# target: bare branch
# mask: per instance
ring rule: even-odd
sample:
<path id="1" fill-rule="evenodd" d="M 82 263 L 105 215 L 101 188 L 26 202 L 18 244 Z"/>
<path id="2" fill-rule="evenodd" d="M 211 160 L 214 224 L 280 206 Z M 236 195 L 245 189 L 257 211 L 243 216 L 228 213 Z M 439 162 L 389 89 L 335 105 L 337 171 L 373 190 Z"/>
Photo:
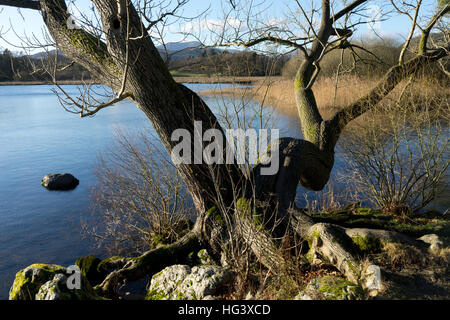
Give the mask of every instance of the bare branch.
<path id="1" fill-rule="evenodd" d="M 306 50 L 303 45 L 301 45 L 293 41 L 288 40 L 279 38 L 269 35 L 264 37 L 263 37 L 246 42 L 240 41 L 235 41 L 227 43 L 225 46 L 233 46 L 231 45 L 241 46 L 245 48 L 248 48 L 264 42 L 271 42 L 298 49 L 302 51 L 302 52 L 306 52 Z M 306 40 L 309 38 L 299 38 L 295 40 Z"/>
<path id="2" fill-rule="evenodd" d="M 10 6 L 14 7 L 27 9 L 40 10 L 41 8 L 40 1 L 26 0 L 0 0 L 0 6 Z"/>
<path id="3" fill-rule="evenodd" d="M 350 13 L 356 8 L 367 1 L 368 0 L 357 0 L 355 1 L 346 7 L 341 10 L 333 16 L 332 15 L 331 20 L 332 22 L 336 22 L 338 20 L 342 17 Z"/>
<path id="4" fill-rule="evenodd" d="M 128 98 L 132 97 L 132 93 L 126 92 L 121 95 L 106 102 L 97 104 L 98 105 L 92 105 L 87 102 L 82 95 L 76 100 L 69 95 L 55 80 L 53 83 L 63 94 L 66 98 L 62 98 L 54 89 L 53 91 L 57 96 L 61 104 L 65 110 L 71 113 L 79 114 L 82 117 L 92 116 L 102 109 L 109 107 L 119 102 Z M 69 109 L 66 105 L 77 108 L 79 111 L 74 111 Z"/>
<path id="5" fill-rule="evenodd" d="M 450 4 L 448 4 L 443 8 L 439 11 L 439 12 L 435 14 L 423 31 L 419 46 L 418 53 L 422 54 L 426 53 L 427 48 L 426 47 L 428 40 L 429 35 L 432 29 L 437 22 L 446 14 L 450 12 Z"/>
<path id="6" fill-rule="evenodd" d="M 407 49 L 409 45 L 411 40 L 414 33 L 417 22 L 418 15 L 421 5 L 422 0 L 419 0 L 415 9 L 415 11 L 414 16 L 412 20 L 412 24 L 409 35 L 408 35 L 407 39 L 404 44 L 399 57 L 399 64 L 402 65 L 403 65 L 404 61 L 404 56 Z"/>
<path id="7" fill-rule="evenodd" d="M 403 65 L 394 66 L 385 76 L 375 88 L 374 88 L 366 95 L 358 100 L 357 102 L 346 107 L 337 113 L 333 118 L 332 123 L 336 123 L 338 127 L 337 131 L 341 131 L 347 123 L 366 112 L 373 107 L 395 88 L 401 81 L 407 77 L 416 73 L 419 69 L 424 67 L 430 63 L 438 60 L 448 55 L 450 50 L 450 44 L 445 48 L 439 48 L 425 55 L 418 55 L 407 62 Z"/>

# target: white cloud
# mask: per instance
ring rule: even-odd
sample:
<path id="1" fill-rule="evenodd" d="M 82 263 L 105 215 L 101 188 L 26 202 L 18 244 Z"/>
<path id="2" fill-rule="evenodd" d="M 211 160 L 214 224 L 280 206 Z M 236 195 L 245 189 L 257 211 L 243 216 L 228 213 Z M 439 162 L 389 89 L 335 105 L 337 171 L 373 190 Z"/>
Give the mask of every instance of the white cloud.
<path id="1" fill-rule="evenodd" d="M 232 18 L 228 18 L 227 20 L 209 19 L 205 19 L 198 21 L 193 22 L 189 22 L 185 24 L 180 27 L 180 31 L 184 33 L 196 33 L 204 31 L 219 31 L 224 28 L 228 29 L 229 28 L 236 29 L 240 27 L 242 23 L 238 19 Z"/>

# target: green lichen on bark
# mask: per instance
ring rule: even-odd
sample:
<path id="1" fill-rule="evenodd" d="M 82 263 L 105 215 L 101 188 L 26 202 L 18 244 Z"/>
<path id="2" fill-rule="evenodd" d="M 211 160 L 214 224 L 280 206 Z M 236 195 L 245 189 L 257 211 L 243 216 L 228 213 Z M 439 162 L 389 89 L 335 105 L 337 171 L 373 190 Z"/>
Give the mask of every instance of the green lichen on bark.
<path id="1" fill-rule="evenodd" d="M 65 27 L 66 32 L 70 40 L 71 45 L 76 49 L 81 50 L 88 56 L 93 63 L 99 64 L 105 68 L 110 74 L 120 75 L 121 71 L 118 71 L 117 67 L 113 60 L 109 55 L 107 51 L 106 45 L 98 38 L 87 32 L 81 29 L 76 29 L 70 30 Z"/>
<path id="2" fill-rule="evenodd" d="M 118 256 L 113 256 L 108 258 L 107 258 L 98 263 L 97 268 L 97 272 L 102 273 L 108 273 L 110 270 L 112 265 L 113 265 L 120 260 L 122 260 L 126 259 L 126 258 Z"/>
<path id="3" fill-rule="evenodd" d="M 361 272 L 360 268 L 350 261 L 347 260 L 346 262 L 348 269 L 352 272 L 356 279 L 359 279 L 361 275 Z"/>
<path id="4" fill-rule="evenodd" d="M 207 213 L 214 221 L 220 225 L 224 225 L 225 223 L 225 222 L 224 218 L 219 210 L 216 206 L 212 206 L 207 212 Z"/>
<path id="5" fill-rule="evenodd" d="M 316 144 L 319 142 L 320 134 L 320 115 L 318 115 L 317 107 L 317 103 L 313 91 L 310 89 L 305 89 L 305 84 L 301 77 L 297 76 L 295 81 L 294 90 L 295 90 L 298 113 L 300 119 L 302 131 L 305 140 L 309 141 L 312 143 Z"/>

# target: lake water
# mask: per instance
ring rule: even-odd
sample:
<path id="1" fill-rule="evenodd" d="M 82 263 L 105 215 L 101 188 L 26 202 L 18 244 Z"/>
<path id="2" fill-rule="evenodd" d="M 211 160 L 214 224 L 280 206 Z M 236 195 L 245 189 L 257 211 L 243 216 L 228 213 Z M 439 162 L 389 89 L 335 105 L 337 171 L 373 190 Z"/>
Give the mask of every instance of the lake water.
<path id="1" fill-rule="evenodd" d="M 114 141 L 114 133 L 117 128 L 126 129 L 130 134 L 149 127 L 149 122 L 142 112 L 131 102 L 122 102 L 112 107 L 104 109 L 92 118 L 83 118 L 67 112 L 59 105 L 57 97 L 51 92 L 51 86 L 40 85 L 38 86 L 0 86 L 0 268 L 0 299 L 7 299 L 9 290 L 17 271 L 33 263 L 52 263 L 67 266 L 72 265 L 77 257 L 92 254 L 103 257 L 103 251 L 95 247 L 94 240 L 82 238 L 80 219 L 89 209 L 89 190 L 97 184 L 93 168 L 100 153 Z M 48 191 L 39 184 L 45 173 L 70 172 L 81 181 L 76 189 L 64 192 Z M 276 114 L 276 127 L 281 128 L 281 134 L 296 137 L 301 137 L 298 119 Z M 233 102 L 213 97 L 203 97 L 216 114 L 220 112 L 219 104 Z M 187 84 L 190 88 L 197 91 L 217 87 L 210 84 Z M 337 156 L 334 172 L 345 165 L 341 157 Z M 77 91 L 77 86 L 65 86 L 65 90 L 75 95 Z"/>

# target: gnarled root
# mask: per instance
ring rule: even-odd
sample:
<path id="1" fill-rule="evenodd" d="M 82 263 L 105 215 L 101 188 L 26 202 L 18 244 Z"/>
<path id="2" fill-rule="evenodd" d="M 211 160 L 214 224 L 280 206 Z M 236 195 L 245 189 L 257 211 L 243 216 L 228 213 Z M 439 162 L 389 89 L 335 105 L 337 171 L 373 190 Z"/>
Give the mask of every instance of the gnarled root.
<path id="1" fill-rule="evenodd" d="M 310 228 L 306 237 L 311 245 L 310 251 L 307 255 L 318 255 L 324 260 L 335 266 L 339 270 L 343 273 L 348 280 L 355 283 L 358 283 L 361 277 L 361 264 L 359 263 L 355 249 L 351 240 L 346 234 L 344 228 L 335 225 L 322 223 L 317 223 Z"/>
<path id="2" fill-rule="evenodd" d="M 301 211 L 296 210 L 292 213 L 293 221 L 291 224 L 292 228 L 302 237 L 307 240 L 310 245 L 310 250 L 308 253 L 308 259 L 312 262 L 319 259 L 336 267 L 349 281 L 360 284 L 365 288 L 368 275 L 367 265 L 362 262 L 358 249 L 361 244 L 357 241 L 363 239 L 369 243 L 385 243 L 390 242 L 403 243 L 418 246 L 422 245 L 419 242 L 403 234 L 393 231 L 359 228 L 345 228 L 337 225 L 326 223 L 314 223 L 312 219 Z"/>
<path id="3" fill-rule="evenodd" d="M 133 281 L 155 273 L 170 265 L 183 262 L 182 260 L 186 258 L 190 252 L 200 249 L 200 245 L 197 236 L 194 232 L 190 232 L 174 243 L 156 248 L 146 252 L 138 257 L 121 259 L 123 266 L 119 269 L 113 271 L 106 277 L 102 283 L 95 287 L 95 289 L 99 295 L 106 297 L 114 297 L 116 294 L 116 288 L 124 281 Z"/>

